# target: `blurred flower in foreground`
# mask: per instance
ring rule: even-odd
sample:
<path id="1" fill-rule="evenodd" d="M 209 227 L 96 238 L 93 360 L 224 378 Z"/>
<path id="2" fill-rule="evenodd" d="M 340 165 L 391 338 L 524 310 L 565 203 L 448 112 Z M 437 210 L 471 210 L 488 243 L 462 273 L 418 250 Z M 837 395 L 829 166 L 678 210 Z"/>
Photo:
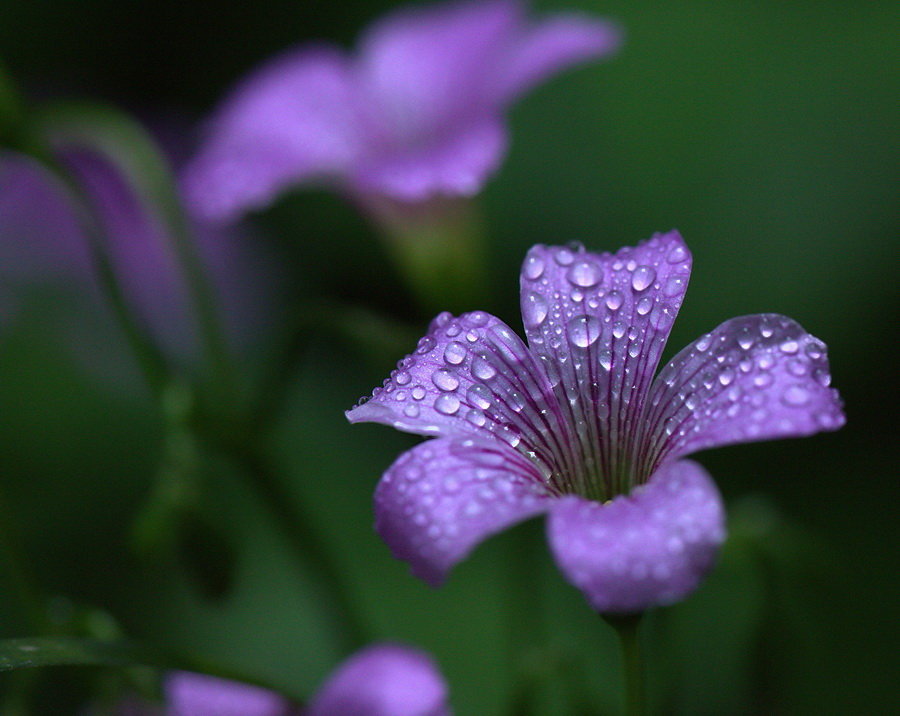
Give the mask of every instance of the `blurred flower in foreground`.
<path id="1" fill-rule="evenodd" d="M 433 198 L 474 195 L 500 163 L 508 140 L 502 112 L 525 92 L 567 66 L 613 52 L 619 45 L 620 33 L 613 24 L 575 15 L 556 15 L 537 23 L 528 23 L 517 0 L 488 0 L 403 9 L 378 22 L 363 36 L 355 57 L 327 44 L 303 45 L 268 63 L 241 84 L 214 115 L 206 144 L 185 173 L 185 185 L 192 207 L 206 217 L 227 220 L 270 203 L 277 194 L 300 182 L 319 180 L 337 183 L 372 210 L 371 202 L 420 203 Z"/>
<path id="2" fill-rule="evenodd" d="M 670 232 L 611 255 L 586 252 L 582 246 L 531 248 L 521 271 L 521 302 L 528 346 L 500 320 L 482 312 L 437 316 L 415 353 L 402 360 L 381 389 L 347 413 L 350 422 L 378 421 L 408 432 L 440 436 L 405 453 L 387 470 L 375 494 L 376 528 L 398 558 L 408 561 L 416 575 L 435 585 L 484 538 L 526 518 L 547 512 L 550 547 L 561 570 L 600 613 L 629 613 L 676 601 L 692 591 L 710 568 L 725 534 L 722 500 L 705 470 L 683 456 L 703 449 L 733 443 L 806 435 L 839 428 L 844 422 L 840 399 L 830 384 L 825 346 L 789 318 L 770 313 L 731 319 L 682 350 L 654 377 L 660 356 L 685 293 L 692 259 L 678 232 Z"/>
<path id="3" fill-rule="evenodd" d="M 110 258 L 128 302 L 171 356 L 187 361 L 196 351 L 196 338 L 184 285 L 159 216 L 141 200 L 124 176 L 100 153 L 81 148 L 60 149 L 58 156 L 78 180 L 103 223 Z M 80 298 L 99 299 L 90 252 L 74 203 L 59 180 L 33 159 L 11 152 L 0 153 L 0 304 L 5 322 L 14 311 L 23 294 L 41 285 Z M 196 224 L 197 248 L 225 309 L 232 339 L 246 339 L 266 301 L 260 291 L 263 262 L 237 230 L 225 232 Z M 79 348 L 90 348 L 91 342 L 81 334 L 78 343 Z M 90 358 L 105 358 L 102 349 Z"/>
<path id="4" fill-rule="evenodd" d="M 165 716 L 309 716 L 449 716 L 447 686 L 433 661 L 423 652 L 404 646 L 389 644 L 378 644 L 363 649 L 344 662 L 327 680 L 305 709 L 301 708 L 282 696 L 262 688 L 209 676 L 186 672 L 175 672 L 165 680 Z M 148 714 L 147 708 L 129 707 L 128 715 Z"/>

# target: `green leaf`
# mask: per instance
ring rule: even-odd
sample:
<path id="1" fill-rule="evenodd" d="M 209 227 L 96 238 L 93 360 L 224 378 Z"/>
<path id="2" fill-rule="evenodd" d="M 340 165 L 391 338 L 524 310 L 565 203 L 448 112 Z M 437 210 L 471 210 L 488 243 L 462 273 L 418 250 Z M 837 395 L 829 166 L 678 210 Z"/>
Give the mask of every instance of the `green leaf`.
<path id="1" fill-rule="evenodd" d="M 21 141 L 22 127 L 24 120 L 24 109 L 22 101 L 15 84 L 6 66 L 0 60 L 0 146 L 10 146 L 17 147 Z"/>
<path id="2" fill-rule="evenodd" d="M 145 666 L 168 670 L 180 670 L 197 672 L 254 685 L 290 696 L 297 697 L 260 679 L 241 674 L 199 658 L 176 653 L 127 640 L 108 641 L 104 640 L 64 637 L 29 637 L 0 640 L 0 672 L 26 668 L 60 666 L 88 666 L 121 667 Z"/>

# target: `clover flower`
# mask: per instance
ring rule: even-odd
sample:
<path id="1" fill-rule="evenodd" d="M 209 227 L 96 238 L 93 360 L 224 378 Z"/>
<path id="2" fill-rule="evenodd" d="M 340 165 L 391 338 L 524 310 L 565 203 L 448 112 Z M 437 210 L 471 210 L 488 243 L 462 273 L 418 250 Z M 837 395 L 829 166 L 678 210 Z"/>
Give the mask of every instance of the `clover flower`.
<path id="1" fill-rule="evenodd" d="M 426 653 L 405 646 L 392 644 L 376 644 L 354 654 L 333 672 L 305 709 L 278 694 L 259 687 L 210 676 L 187 672 L 172 672 L 165 681 L 165 713 L 169 716 L 421 716 L 449 716 L 447 687 L 435 664 Z M 127 711 L 136 716 L 151 713 L 147 707 Z"/>
<path id="2" fill-rule="evenodd" d="M 484 538 L 527 518 L 547 512 L 549 546 L 561 571 L 600 613 L 629 613 L 676 601 L 692 591 L 712 565 L 725 533 L 722 500 L 704 468 L 684 456 L 720 445 L 811 434 L 839 428 L 844 422 L 840 399 L 830 383 L 825 345 L 791 319 L 773 313 L 733 318 L 681 350 L 654 378 L 661 354 L 686 290 L 692 259 L 678 232 L 672 231 L 613 254 L 594 254 L 577 245 L 562 247 L 535 246 L 528 252 L 521 273 L 521 305 L 528 345 L 501 321 L 485 312 L 438 316 L 414 353 L 403 359 L 381 388 L 346 414 L 351 422 L 381 422 L 407 432 L 437 437 L 406 452 L 386 471 L 375 493 L 376 529 L 397 557 L 410 563 L 413 573 L 435 586 Z"/>
<path id="3" fill-rule="evenodd" d="M 292 185 L 313 180 L 332 181 L 356 197 L 386 199 L 402 203 L 420 203 L 433 198 L 474 195 L 500 163 L 508 140 L 502 112 L 525 92 L 567 66 L 613 52 L 619 44 L 620 33 L 613 24 L 575 15 L 558 14 L 538 23 L 528 23 L 517 0 L 489 0 L 400 9 L 374 25 L 364 34 L 353 57 L 328 44 L 305 44 L 274 59 L 243 81 L 213 116 L 205 145 L 185 174 L 185 186 L 193 208 L 209 218 L 228 220 L 250 209 L 263 207 Z"/>

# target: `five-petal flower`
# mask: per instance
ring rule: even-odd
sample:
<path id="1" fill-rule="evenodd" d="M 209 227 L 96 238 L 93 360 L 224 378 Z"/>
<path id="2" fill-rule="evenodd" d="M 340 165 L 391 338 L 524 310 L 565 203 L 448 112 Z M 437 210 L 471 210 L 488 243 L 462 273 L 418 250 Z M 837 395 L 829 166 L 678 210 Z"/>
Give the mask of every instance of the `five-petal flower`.
<path id="1" fill-rule="evenodd" d="M 788 318 L 770 313 L 731 319 L 684 348 L 655 376 L 660 357 L 688 284 L 692 257 L 677 231 L 610 254 L 592 254 L 580 246 L 531 248 L 521 270 L 521 305 L 528 345 L 500 320 L 484 312 L 438 316 L 414 353 L 404 358 L 382 387 L 346 414 L 351 422 L 378 421 L 408 432 L 437 437 L 406 452 L 387 470 L 375 493 L 376 528 L 398 558 L 408 561 L 416 575 L 435 585 L 484 538 L 528 517 L 548 512 L 548 539 L 559 568 L 599 612 L 626 613 L 676 601 L 694 589 L 711 566 L 725 534 L 722 500 L 707 473 L 685 455 L 719 445 L 809 434 L 839 428 L 844 421 L 840 400 L 830 383 L 825 345 Z"/>
<path id="2" fill-rule="evenodd" d="M 304 45 L 273 59 L 241 83 L 213 116 L 206 143 L 186 173 L 185 184 L 193 207 L 207 217 L 225 220 L 267 204 L 288 187 L 309 180 L 333 181 L 357 197 L 417 203 L 433 198 L 474 195 L 500 163 L 508 139 L 502 116 L 505 109 L 526 91 L 569 65 L 613 52 L 620 43 L 620 32 L 612 23 L 570 14 L 554 15 L 538 23 L 529 23 L 518 0 L 462 1 L 429 7 L 400 9 L 372 26 L 362 37 L 354 57 L 326 44 Z"/>

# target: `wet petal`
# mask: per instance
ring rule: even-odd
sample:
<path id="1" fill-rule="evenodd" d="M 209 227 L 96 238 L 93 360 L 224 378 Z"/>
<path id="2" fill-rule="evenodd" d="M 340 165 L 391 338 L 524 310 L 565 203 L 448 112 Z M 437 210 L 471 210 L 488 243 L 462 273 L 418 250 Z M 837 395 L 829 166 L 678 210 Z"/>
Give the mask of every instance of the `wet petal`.
<path id="1" fill-rule="evenodd" d="M 579 462 L 589 467 L 588 472 L 599 472 L 617 481 L 627 468 L 627 457 L 633 453 L 635 425 L 662 351 L 683 298 L 690 274 L 691 256 L 679 234 L 675 231 L 653 237 L 634 248 L 623 248 L 615 254 L 592 254 L 580 246 L 566 247 L 535 246 L 527 255 L 521 273 L 521 301 L 523 318 L 530 349 L 539 356 L 560 402 L 569 412 L 569 422 L 576 429 L 582 452 Z M 612 486 L 606 492 L 617 492 L 622 486 Z"/>
<path id="2" fill-rule="evenodd" d="M 426 435 L 473 435 L 500 440 L 542 463 L 549 473 L 568 453 L 561 445 L 567 438 L 567 429 L 550 387 L 540 368 L 520 338 L 500 320 L 484 312 L 472 312 L 456 318 L 446 313 L 437 317 L 415 352 L 400 361 L 383 387 L 375 390 L 371 399 L 347 412 L 350 422 L 380 422 L 408 432 Z"/>
<path id="3" fill-rule="evenodd" d="M 450 568 L 466 557 L 473 548 L 487 537 L 527 518 L 544 512 L 553 498 L 534 465 L 520 454 L 494 440 L 449 438 L 428 441 L 403 454 L 385 473 L 375 492 L 376 530 L 392 550 L 394 556 L 409 563 L 414 574 L 435 587 L 442 582 Z"/>
<path id="4" fill-rule="evenodd" d="M 328 679 L 305 712 L 309 716 L 446 716 L 450 713 L 446 683 L 432 659 L 424 652 L 400 645 L 380 644 L 361 650 L 345 661 Z"/>
<path id="5" fill-rule="evenodd" d="M 285 698 L 275 693 L 259 687 L 205 675 L 187 672 L 174 672 L 167 677 L 165 684 L 165 691 L 168 708 L 167 713 L 171 716 L 286 716 L 293 713 L 291 703 Z"/>
<path id="6" fill-rule="evenodd" d="M 649 469 L 665 460 L 719 445 L 785 437 L 798 437 L 841 427 L 845 421 L 838 392 L 831 388 L 826 346 L 793 320 L 776 314 L 760 314 L 731 319 L 682 350 L 660 373 L 651 391 L 645 446 Z"/>
<path id="7" fill-rule="evenodd" d="M 574 14 L 560 14 L 538 23 L 521 33 L 504 58 L 497 71 L 497 98 L 503 102 L 509 102 L 554 74 L 572 65 L 611 54 L 618 50 L 622 41 L 622 31 L 617 24 Z"/>
<path id="8" fill-rule="evenodd" d="M 564 497 L 553 505 L 548 519 L 548 537 L 557 563 L 569 581 L 581 590 L 593 608 L 602 613 L 620 613 L 639 612 L 651 607 L 675 602 L 694 590 L 713 564 L 719 547 L 725 538 L 724 510 L 718 490 L 702 467 L 690 460 L 666 464 L 644 486 L 604 504 L 573 496 Z"/>
<path id="9" fill-rule="evenodd" d="M 306 46 L 287 53 L 268 63 L 241 83 L 218 109 L 209 126 L 209 135 L 200 153 L 185 170 L 184 183 L 189 204 L 196 214 L 210 219 L 229 220 L 245 210 L 263 207 L 292 184 L 313 178 L 344 173 L 359 156 L 362 130 L 361 111 L 348 60 L 340 51 L 323 46 Z"/>

